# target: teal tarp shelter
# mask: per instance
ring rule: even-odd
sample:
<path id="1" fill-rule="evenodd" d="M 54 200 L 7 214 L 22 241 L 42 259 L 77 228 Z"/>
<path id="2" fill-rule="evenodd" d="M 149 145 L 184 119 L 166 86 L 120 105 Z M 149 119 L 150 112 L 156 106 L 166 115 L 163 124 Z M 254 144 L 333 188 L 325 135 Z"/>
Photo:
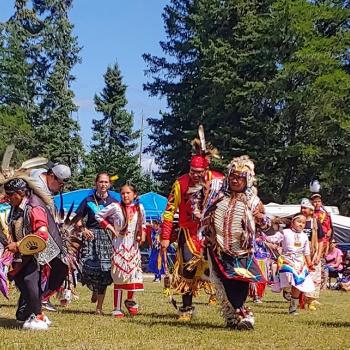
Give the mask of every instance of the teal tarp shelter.
<path id="1" fill-rule="evenodd" d="M 147 222 L 148 221 L 156 219 L 160 220 L 165 209 L 167 202 L 167 198 L 160 195 L 154 192 L 150 192 L 140 196 L 140 201 L 143 205 L 145 209 Z M 77 191 L 68 192 L 63 194 L 63 206 L 65 211 L 68 211 L 74 201 L 74 212 L 81 202 L 89 195 L 93 193 L 93 189 L 82 189 Z M 121 200 L 120 194 L 113 191 L 109 191 L 110 194 L 119 201 Z M 59 208 L 60 206 L 60 196 L 58 195 L 54 197 L 56 207 Z"/>

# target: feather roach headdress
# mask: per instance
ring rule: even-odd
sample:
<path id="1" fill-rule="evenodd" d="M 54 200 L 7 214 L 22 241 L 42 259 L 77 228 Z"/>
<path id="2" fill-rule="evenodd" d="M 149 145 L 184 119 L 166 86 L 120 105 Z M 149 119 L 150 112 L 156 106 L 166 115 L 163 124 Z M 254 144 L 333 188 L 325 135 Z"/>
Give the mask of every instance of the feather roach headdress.
<path id="1" fill-rule="evenodd" d="M 218 150 L 209 143 L 207 143 L 205 139 L 204 128 L 201 124 L 198 129 L 198 134 L 199 138 L 193 139 L 191 143 L 192 147 L 192 151 L 193 155 L 192 155 L 190 163 L 191 167 L 198 168 L 207 168 L 210 163 L 212 158 L 220 158 Z"/>

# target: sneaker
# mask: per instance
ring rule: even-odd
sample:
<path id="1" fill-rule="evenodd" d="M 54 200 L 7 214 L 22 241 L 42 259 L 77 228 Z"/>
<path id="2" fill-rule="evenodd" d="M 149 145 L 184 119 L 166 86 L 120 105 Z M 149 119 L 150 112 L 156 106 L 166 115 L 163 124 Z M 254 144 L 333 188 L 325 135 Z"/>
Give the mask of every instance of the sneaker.
<path id="1" fill-rule="evenodd" d="M 57 312 L 57 309 L 53 306 L 49 300 L 45 301 L 42 301 L 42 308 L 48 311 L 55 312 Z"/>
<path id="2" fill-rule="evenodd" d="M 152 281 L 155 283 L 159 283 L 162 281 L 158 278 L 156 278 Z"/>
<path id="3" fill-rule="evenodd" d="M 112 316 L 116 318 L 123 318 L 125 316 L 123 312 L 120 310 L 115 309 L 115 310 L 112 311 Z"/>
<path id="4" fill-rule="evenodd" d="M 133 300 L 125 300 L 124 305 L 125 303 L 125 306 L 129 312 L 131 316 L 136 316 L 138 313 L 138 304 Z"/>
<path id="5" fill-rule="evenodd" d="M 43 317 L 43 321 L 49 326 L 51 326 L 52 322 L 45 314 Z"/>
<path id="6" fill-rule="evenodd" d="M 260 298 L 255 298 L 253 301 L 253 303 L 260 304 L 264 303 L 263 302 Z"/>
<path id="7" fill-rule="evenodd" d="M 178 319 L 179 321 L 188 322 L 192 320 L 192 314 L 188 313 L 181 313 L 178 317 Z"/>
<path id="8" fill-rule="evenodd" d="M 241 309 L 236 310 L 237 314 L 237 330 L 243 331 L 244 330 L 253 330 L 255 321 L 253 314 L 250 308 L 246 307 L 242 307 Z"/>
<path id="9" fill-rule="evenodd" d="M 43 319 L 43 315 L 36 315 L 32 314 L 24 323 L 23 325 L 23 329 L 36 330 L 46 330 L 48 329 L 48 325 Z"/>
<path id="10" fill-rule="evenodd" d="M 314 301 L 316 300 L 313 301 L 308 304 L 308 309 L 311 311 L 316 311 L 317 309 L 316 305 L 318 304 Z"/>

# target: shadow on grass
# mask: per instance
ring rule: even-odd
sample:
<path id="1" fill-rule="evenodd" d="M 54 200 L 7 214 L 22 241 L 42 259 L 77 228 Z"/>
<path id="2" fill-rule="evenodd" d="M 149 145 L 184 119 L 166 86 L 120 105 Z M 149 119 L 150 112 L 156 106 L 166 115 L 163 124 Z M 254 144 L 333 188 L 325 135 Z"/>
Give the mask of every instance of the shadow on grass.
<path id="1" fill-rule="evenodd" d="M 8 318 L 1 317 L 0 320 L 0 328 L 16 329 L 20 329 L 22 328 L 21 324 L 17 323 L 17 321 L 15 319 L 11 318 L 12 319 Z"/>
<path id="2" fill-rule="evenodd" d="M 16 307 L 16 304 L 0 304 L 0 308 L 11 308 Z"/>
<path id="3" fill-rule="evenodd" d="M 288 304 L 289 306 L 289 302 L 284 300 L 267 300 L 263 299 L 263 304 Z"/>
<path id="4" fill-rule="evenodd" d="M 312 320 L 308 321 L 303 321 L 303 323 L 310 325 L 320 326 L 322 327 L 341 328 L 346 328 L 350 327 L 350 322 L 346 321 L 323 321 Z"/>
<path id="5" fill-rule="evenodd" d="M 201 330 L 206 329 L 210 330 L 213 329 L 217 329 L 227 331 L 227 328 L 223 325 L 219 325 L 208 322 L 183 322 L 176 320 L 169 321 L 159 320 L 153 318 L 148 321 L 138 319 L 137 322 L 138 324 L 143 325 L 149 327 L 162 325 L 163 326 L 168 326 L 180 328 L 187 328 L 192 330 L 195 329 L 199 329 Z M 160 314 L 156 316 L 159 318 Z"/>
<path id="6" fill-rule="evenodd" d="M 254 309 L 260 310 L 263 309 L 270 309 L 283 310 L 287 309 L 289 305 L 287 303 L 285 307 L 282 307 L 284 306 L 280 304 L 278 305 L 271 305 L 273 304 L 268 305 L 264 303 L 262 304 L 255 304 L 253 303 L 248 305 Z"/>
<path id="7" fill-rule="evenodd" d="M 106 316 L 111 317 L 111 315 L 112 314 L 108 313 L 101 315 L 96 315 L 94 310 L 87 310 L 69 309 L 61 309 L 59 313 L 64 314 L 68 314 L 85 315 L 89 315 L 100 316 Z"/>
<path id="8" fill-rule="evenodd" d="M 259 312 L 258 310 L 257 314 L 275 314 L 284 315 L 288 315 L 288 310 L 287 307 L 284 311 L 284 309 L 278 310 L 260 310 L 259 308 Z"/>
<path id="9" fill-rule="evenodd" d="M 161 314 L 153 312 L 148 313 L 146 312 L 140 312 L 139 316 L 149 317 L 153 319 L 153 318 L 157 319 L 161 319 L 166 320 L 164 319 L 176 320 L 178 316 L 176 313 L 176 310 L 174 309 L 175 312 L 173 313 Z"/>

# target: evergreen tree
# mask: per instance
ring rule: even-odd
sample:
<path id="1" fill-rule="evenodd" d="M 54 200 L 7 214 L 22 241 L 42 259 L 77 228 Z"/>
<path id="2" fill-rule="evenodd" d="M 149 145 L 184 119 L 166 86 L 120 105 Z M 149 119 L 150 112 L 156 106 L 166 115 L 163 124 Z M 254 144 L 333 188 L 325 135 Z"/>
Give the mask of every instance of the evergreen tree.
<path id="1" fill-rule="evenodd" d="M 278 201 L 294 201 L 307 194 L 308 185 L 313 175 L 320 178 L 326 200 L 330 203 L 342 206 L 348 194 L 349 178 L 349 171 L 346 165 L 349 161 L 349 144 L 350 140 L 349 117 L 350 78 L 346 68 L 350 36 L 348 24 L 350 10 L 339 6 L 339 2 L 324 1 L 315 3 L 299 0 L 301 1 L 275 1 L 271 19 L 266 24 L 270 46 L 275 47 L 276 64 L 279 68 L 277 73 L 269 83 L 269 87 L 266 92 L 266 97 L 276 108 L 276 112 L 267 129 L 273 137 L 273 141 L 265 150 L 265 167 L 262 176 L 263 184 L 262 191 L 265 196 Z"/>
<path id="2" fill-rule="evenodd" d="M 5 22 L 0 24 L 0 102 L 2 106 L 0 113 L 1 124 L 0 125 L 3 144 L 1 144 L 0 149 L 9 143 L 13 143 L 17 146 L 16 155 L 20 160 L 36 154 L 37 144 L 31 125 L 32 116 L 36 108 L 35 102 L 37 93 L 34 76 L 35 68 L 35 61 L 32 57 L 36 57 L 37 49 L 37 38 L 43 25 L 37 18 L 33 10 L 27 6 L 27 0 L 15 0 L 14 5 L 15 13 Z"/>
<path id="3" fill-rule="evenodd" d="M 183 155 L 190 149 L 186 142 L 194 135 L 199 121 L 205 125 L 207 137 L 222 153 L 226 162 L 234 155 L 249 154 L 256 160 L 259 177 L 259 192 L 264 201 L 298 201 L 301 195 L 307 195 L 308 184 L 313 176 L 318 175 L 323 184 L 326 197 L 331 203 L 342 205 L 348 194 L 349 128 L 349 10 L 344 1 L 238 1 L 174 0 L 165 8 L 164 17 L 167 39 L 161 46 L 170 59 L 155 57 L 148 54 L 143 57 L 149 65 L 148 73 L 154 80 L 144 86 L 151 94 L 165 96 L 170 110 L 158 119 L 153 117 L 149 120 L 154 132 L 150 137 L 153 142 L 148 150 L 154 153 L 163 171 L 159 177 L 167 183 L 172 182 L 175 176 L 186 170 L 188 156 Z"/>
<path id="4" fill-rule="evenodd" d="M 255 157 L 265 139 L 261 135 L 261 127 L 268 117 L 274 110 L 263 98 L 261 91 L 264 86 L 264 81 L 274 74 L 276 68 L 269 52 L 262 47 L 261 23 L 269 11 L 270 1 L 173 0 L 165 9 L 163 17 L 166 25 L 167 41 L 161 43 L 162 50 L 173 59 L 158 58 L 148 54 L 143 56 L 150 67 L 148 72 L 155 80 L 144 87 L 153 95 L 166 96 L 170 112 L 162 114 L 161 119 L 151 118 L 149 122 L 154 132 L 150 137 L 153 142 L 147 150 L 154 153 L 163 172 L 158 177 L 167 185 L 178 175 L 188 169 L 188 160 L 190 152 L 189 142 L 195 135 L 199 123 L 204 123 L 207 139 L 220 150 L 226 161 L 236 155 L 248 153 Z"/>
<path id="5" fill-rule="evenodd" d="M 1 81 L 0 90 L 0 102 L 4 105 L 21 107 L 27 114 L 27 119 L 30 120 L 30 114 L 34 111 L 35 95 L 35 85 L 32 78 L 33 76 L 34 63 L 32 57 L 34 53 L 35 41 L 36 36 L 40 31 L 41 26 L 35 15 L 34 11 L 26 7 L 28 0 L 15 0 L 15 14 L 7 21 L 0 24 L 0 77 Z"/>
<path id="6" fill-rule="evenodd" d="M 94 174 L 105 171 L 112 175 L 118 175 L 119 179 L 116 185 L 119 185 L 128 180 L 133 181 L 140 193 L 148 191 L 150 187 L 150 183 L 145 176 L 141 175 L 141 169 L 138 163 L 138 156 L 135 152 L 137 146 L 136 141 L 139 135 L 138 131 L 133 131 L 133 114 L 126 110 L 127 101 L 125 95 L 127 86 L 123 83 L 120 70 L 117 64 L 112 65 L 114 66 L 109 66 L 104 76 L 105 86 L 100 94 L 94 96 L 96 111 L 102 114 L 104 118 L 93 120 L 93 139 L 94 143 L 92 144 L 89 164 L 91 171 L 94 167 Z"/>
<path id="7" fill-rule="evenodd" d="M 84 154 L 81 138 L 79 134 L 79 125 L 72 117 L 72 113 L 78 109 L 73 100 L 75 95 L 71 89 L 72 81 L 76 78 L 70 73 L 74 66 L 80 62 L 79 54 L 80 48 L 77 42 L 77 38 L 72 34 L 73 26 L 69 21 L 68 14 L 73 2 L 69 0 L 33 0 L 33 8 L 43 21 L 44 25 L 42 40 L 43 54 L 40 61 L 41 65 L 40 74 L 45 77 L 39 102 L 39 110 L 35 120 L 37 125 L 36 136 L 39 141 L 42 153 L 52 160 L 62 162 L 70 166 L 76 175 Z"/>
<path id="8" fill-rule="evenodd" d="M 19 165 L 25 160 L 29 158 L 31 154 L 31 150 L 33 146 L 33 135 L 34 133 L 31 127 L 26 120 L 26 114 L 23 110 L 18 107 L 12 107 L 2 106 L 0 109 L 0 159 L 2 159 L 3 154 L 7 146 L 11 144 L 14 144 L 16 148 L 16 151 L 13 158 L 13 163 Z"/>

